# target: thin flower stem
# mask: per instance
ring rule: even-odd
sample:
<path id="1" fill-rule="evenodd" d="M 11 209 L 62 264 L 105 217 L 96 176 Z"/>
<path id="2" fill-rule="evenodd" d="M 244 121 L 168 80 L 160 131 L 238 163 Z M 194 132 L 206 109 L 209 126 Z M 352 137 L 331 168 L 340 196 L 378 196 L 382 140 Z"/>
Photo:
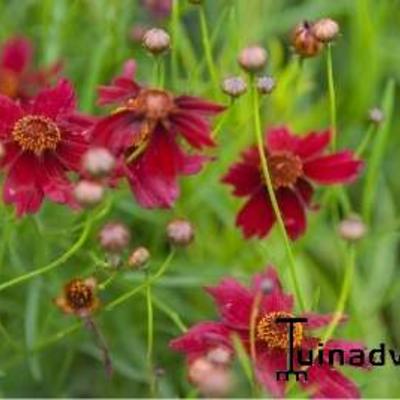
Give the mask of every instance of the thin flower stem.
<path id="1" fill-rule="evenodd" d="M 48 272 L 56 268 L 64 263 L 80 249 L 86 241 L 89 235 L 92 225 L 93 221 L 93 217 L 90 215 L 88 215 L 83 229 L 81 234 L 77 241 L 64 253 L 58 258 L 47 265 L 17 277 L 1 284 L 0 285 L 0 292 L 6 289 L 19 284 Z"/>
<path id="2" fill-rule="evenodd" d="M 224 115 L 221 117 L 216 126 L 213 130 L 211 136 L 213 137 L 211 138 L 216 138 L 219 133 L 222 129 L 223 125 L 224 126 L 233 110 L 235 105 L 235 100 L 231 98 L 230 103 L 229 109 L 225 111 Z"/>
<path id="3" fill-rule="evenodd" d="M 154 321 L 152 299 L 152 293 L 151 288 L 150 277 L 146 271 L 147 278 L 146 297 L 147 319 L 147 364 L 149 379 L 150 397 L 156 397 L 155 388 L 155 380 L 153 364 L 153 354 L 154 332 Z"/>
<path id="4" fill-rule="evenodd" d="M 178 50 L 179 46 L 178 43 L 179 37 L 178 33 L 179 15 L 179 7 L 178 0 L 173 0 L 172 5 L 172 10 L 171 25 L 170 32 L 171 30 L 172 41 L 173 45 L 171 51 L 171 73 L 173 81 L 175 88 L 177 83 L 178 77 Z"/>
<path id="5" fill-rule="evenodd" d="M 296 264 L 284 223 L 275 194 L 272 184 L 272 181 L 267 162 L 267 160 L 264 148 L 259 108 L 259 96 L 257 91 L 252 84 L 253 100 L 253 110 L 257 143 L 259 155 L 260 155 L 262 171 L 267 187 L 268 194 L 272 205 L 277 222 L 283 238 L 289 262 L 290 273 L 294 288 L 301 312 L 305 310 L 305 304 L 300 287 L 297 275 L 297 271 Z"/>
<path id="6" fill-rule="evenodd" d="M 368 146 L 372 138 L 372 135 L 375 129 L 375 124 L 373 123 L 371 123 L 362 141 L 358 147 L 355 153 L 358 157 L 361 157 Z"/>
<path id="7" fill-rule="evenodd" d="M 199 6 L 199 16 L 201 32 L 202 41 L 207 65 L 212 82 L 215 90 L 217 90 L 219 83 L 218 76 L 213 59 L 212 51 L 206 17 L 204 8 L 203 4 Z"/>
<path id="8" fill-rule="evenodd" d="M 354 244 L 350 244 L 348 249 L 347 256 L 346 270 L 344 272 L 344 276 L 341 290 L 338 302 L 336 308 L 334 316 L 327 329 L 322 339 L 322 343 L 326 343 L 332 336 L 343 315 L 344 310 L 350 293 L 355 267 L 356 252 Z"/>
<path id="9" fill-rule="evenodd" d="M 179 315 L 171 308 L 163 302 L 161 301 L 153 295 L 152 298 L 154 305 L 167 316 L 170 318 L 172 322 L 174 322 L 178 329 L 183 333 L 185 333 L 188 329 L 184 323 L 182 321 Z"/>
<path id="10" fill-rule="evenodd" d="M 333 70 L 332 53 L 332 45 L 328 42 L 327 49 L 327 76 L 329 97 L 330 111 L 330 123 L 332 131 L 332 149 L 334 150 L 336 149 L 337 135 L 337 119 L 336 102 L 336 98 L 334 80 Z"/>

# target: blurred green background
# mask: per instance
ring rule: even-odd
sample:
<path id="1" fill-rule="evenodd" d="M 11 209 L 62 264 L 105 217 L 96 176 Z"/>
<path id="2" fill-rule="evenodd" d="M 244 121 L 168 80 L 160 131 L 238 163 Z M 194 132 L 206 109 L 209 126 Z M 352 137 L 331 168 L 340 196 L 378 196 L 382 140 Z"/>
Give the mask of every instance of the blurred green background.
<path id="1" fill-rule="evenodd" d="M 291 290 L 286 257 L 279 233 L 275 230 L 268 239 L 245 241 L 233 221 L 242 201 L 232 197 L 229 189 L 219 183 L 220 178 L 246 145 L 255 142 L 250 99 L 246 94 L 228 111 L 218 138 L 217 158 L 199 176 L 182 179 L 182 195 L 175 208 L 167 211 L 149 211 L 138 208 L 126 186 L 110 195 L 111 209 L 95 223 L 84 246 L 63 265 L 40 277 L 0 292 L 0 395 L 6 397 L 147 397 L 148 389 L 145 361 L 146 347 L 146 318 L 145 299 L 142 291 L 110 312 L 99 312 L 96 319 L 109 345 L 115 371 L 112 381 L 105 378 L 100 353 L 88 332 L 82 328 L 70 330 L 77 321 L 61 314 L 52 303 L 65 281 L 73 277 L 90 275 L 103 255 L 96 238 L 98 228 L 108 220 L 126 221 L 132 232 L 132 247 L 145 244 L 152 252 L 151 270 L 155 271 L 169 253 L 164 231 L 166 223 L 173 217 L 188 217 L 196 227 L 196 240 L 189 248 L 178 251 L 166 275 L 154 287 L 155 299 L 175 311 L 186 325 L 217 317 L 209 297 L 201 289 L 203 285 L 216 283 L 222 276 L 231 275 L 247 282 L 252 274 L 270 263 L 277 266 L 287 290 Z M 299 133 L 326 128 L 330 124 L 324 54 L 304 62 L 300 74 L 290 48 L 289 33 L 295 24 L 303 20 L 329 16 L 340 21 L 342 34 L 333 48 L 334 75 L 337 92 L 339 147 L 356 148 L 368 129 L 367 112 L 373 106 L 384 106 L 386 121 L 377 131 L 365 156 L 368 167 L 358 182 L 349 189 L 353 211 L 361 213 L 365 196 L 370 198 L 372 210 L 367 237 L 357 245 L 357 269 L 348 306 L 349 324 L 337 330 L 337 336 L 363 340 L 372 348 L 382 342 L 395 349 L 400 347 L 400 323 L 399 216 L 400 176 L 398 102 L 397 82 L 400 77 L 400 0 L 296 0 L 204 0 L 218 78 L 241 73 L 235 59 L 239 50 L 248 44 L 259 43 L 269 50 L 268 72 L 277 79 L 277 90 L 262 102 L 262 115 L 264 126 L 285 123 Z M 121 69 L 124 60 L 133 56 L 138 62 L 138 80 L 151 84 L 153 60 L 130 36 L 131 28 L 140 25 L 165 27 L 173 36 L 172 52 L 165 57 L 166 87 L 177 92 L 205 96 L 228 104 L 229 99 L 214 87 L 208 73 L 202 46 L 197 8 L 184 0 L 178 0 L 179 18 L 156 20 L 135 0 L 0 0 L 0 38 L 2 42 L 12 35 L 23 33 L 35 43 L 37 63 L 44 64 L 62 58 L 66 73 L 76 85 L 82 111 L 100 113 L 95 104 L 97 84 L 106 82 Z M 0 282 L 44 266 L 66 251 L 79 237 L 84 216 L 59 206 L 47 204 L 38 215 L 15 221 L 12 210 L 1 205 Z M 334 220 L 324 203 L 324 190 L 316 194 L 322 206 L 319 212 L 309 214 L 309 231 L 293 246 L 299 273 L 310 308 L 323 312 L 335 310 L 345 263 L 344 247 L 337 235 Z M 181 333 L 175 323 L 155 303 L 155 364 L 164 370 L 158 381 L 160 397 L 188 396 L 192 391 L 186 380 L 184 358 L 168 350 L 168 341 Z M 347 371 L 360 386 L 364 397 L 400 397 L 399 371 L 389 364 L 369 372 Z M 144 273 L 121 270 L 116 279 L 100 296 L 105 304 L 144 280 Z M 235 396 L 249 396 L 250 392 L 241 370 L 237 365 L 239 384 Z M 99 271 L 99 280 L 107 279 L 107 273 Z M 366 195 L 366 176 L 370 176 L 370 186 Z M 178 69 L 170 67 L 176 60 Z"/>

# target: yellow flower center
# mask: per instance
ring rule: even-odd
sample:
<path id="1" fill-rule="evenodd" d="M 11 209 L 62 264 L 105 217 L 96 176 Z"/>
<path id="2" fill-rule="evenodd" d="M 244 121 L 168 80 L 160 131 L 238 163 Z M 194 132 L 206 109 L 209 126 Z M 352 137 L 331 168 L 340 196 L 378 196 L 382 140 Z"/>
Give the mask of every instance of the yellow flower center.
<path id="1" fill-rule="evenodd" d="M 290 318 L 294 316 L 286 312 L 272 312 L 263 316 L 259 321 L 256 328 L 256 333 L 257 339 L 266 343 L 269 348 L 287 350 L 289 345 L 288 336 L 288 324 L 275 322 L 279 318 Z M 303 338 L 303 328 L 301 324 L 297 323 L 294 326 L 294 332 L 293 334 L 295 347 L 300 346 Z"/>
<path id="2" fill-rule="evenodd" d="M 24 151 L 30 151 L 39 156 L 46 150 L 55 150 L 61 139 L 61 134 L 59 129 L 55 123 L 50 119 L 44 116 L 28 115 L 16 121 L 12 133 L 13 139 L 19 144 Z"/>
<path id="3" fill-rule="evenodd" d="M 268 156 L 268 165 L 271 176 L 272 182 L 274 189 L 277 189 L 281 187 L 290 187 L 295 184 L 298 178 L 302 175 L 303 171 L 302 161 L 299 156 L 293 154 L 288 152 L 283 152 Z"/>

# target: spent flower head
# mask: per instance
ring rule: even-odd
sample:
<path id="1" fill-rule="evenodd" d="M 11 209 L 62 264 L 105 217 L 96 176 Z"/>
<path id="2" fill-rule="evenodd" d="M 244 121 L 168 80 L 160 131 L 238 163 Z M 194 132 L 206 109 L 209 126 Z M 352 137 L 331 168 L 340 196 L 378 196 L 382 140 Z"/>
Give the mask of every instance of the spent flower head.
<path id="1" fill-rule="evenodd" d="M 292 33 L 291 42 L 294 49 L 297 54 L 304 58 L 313 57 L 319 54 L 325 45 L 314 35 L 313 30 L 313 22 L 305 21 L 298 24 L 294 29 Z"/>
<path id="2" fill-rule="evenodd" d="M 135 269 L 139 269 L 145 266 L 148 262 L 151 256 L 149 251 L 146 247 L 140 246 L 133 250 L 128 260 L 128 266 L 131 268 Z"/>

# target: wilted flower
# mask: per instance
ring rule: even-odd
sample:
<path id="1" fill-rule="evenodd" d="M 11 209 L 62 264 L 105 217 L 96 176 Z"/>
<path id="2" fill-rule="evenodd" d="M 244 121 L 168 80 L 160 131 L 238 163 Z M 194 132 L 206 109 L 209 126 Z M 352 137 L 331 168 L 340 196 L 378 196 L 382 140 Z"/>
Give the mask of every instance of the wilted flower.
<path id="1" fill-rule="evenodd" d="M 147 50 L 153 54 L 157 55 L 164 52 L 170 48 L 170 36 L 164 29 L 153 28 L 147 31 L 146 31 L 143 37 L 143 45 Z"/>
<path id="2" fill-rule="evenodd" d="M 190 146 L 200 150 L 214 145 L 207 116 L 217 114 L 226 108 L 193 96 L 174 96 L 168 91 L 141 87 L 132 78 L 135 71 L 135 64 L 132 59 L 125 64 L 123 74 L 115 79 L 112 85 L 100 88 L 100 104 L 120 104 L 113 113 L 96 124 L 91 135 L 93 144 L 99 146 L 108 148 L 115 156 L 119 165 L 116 172 L 117 176 L 125 176 L 128 180 L 132 190 L 139 204 L 145 208 L 171 207 L 179 195 L 178 176 L 198 173 L 208 158 L 198 154 L 188 154 L 178 144 L 178 140 L 181 136 Z"/>
<path id="3" fill-rule="evenodd" d="M 131 254 L 128 260 L 128 266 L 135 269 L 140 268 L 147 264 L 150 258 L 150 253 L 148 249 L 145 247 L 141 246 L 137 248 L 136 248 Z"/>
<path id="4" fill-rule="evenodd" d="M 317 39 L 322 42 L 327 43 L 333 41 L 338 36 L 340 29 L 338 23 L 334 20 L 330 18 L 326 18 L 316 21 L 312 26 L 312 32 Z"/>
<path id="5" fill-rule="evenodd" d="M 80 317 L 88 317 L 100 306 L 100 302 L 95 292 L 96 286 L 96 280 L 91 277 L 86 279 L 81 279 L 77 278 L 72 280 L 64 286 L 63 294 L 55 299 L 55 304 L 64 312 L 68 314 L 73 314 Z"/>
<path id="6" fill-rule="evenodd" d="M 256 86 L 257 89 L 260 94 L 269 94 L 275 89 L 276 83 L 275 79 L 273 77 L 269 76 L 263 76 L 258 78 L 257 77 Z"/>
<path id="7" fill-rule="evenodd" d="M 115 158 L 108 149 L 99 147 L 97 148 L 90 148 L 83 156 L 82 165 L 83 163 L 83 170 L 91 176 L 94 177 L 102 177 L 107 176 L 113 171 L 115 164 Z"/>
<path id="8" fill-rule="evenodd" d="M 295 51 L 302 57 L 314 57 L 320 53 L 324 46 L 322 42 L 318 39 L 316 37 L 313 32 L 313 23 L 305 21 L 295 27 L 292 33 L 292 44 Z"/>
<path id="9" fill-rule="evenodd" d="M 255 351 L 253 363 L 256 378 L 264 388 L 274 396 L 280 398 L 284 397 L 287 381 L 276 379 L 276 372 L 287 370 L 288 346 L 288 330 L 275 322 L 278 317 L 293 317 L 293 297 L 283 291 L 276 270 L 270 266 L 261 274 L 255 276 L 250 288 L 245 287 L 233 278 L 224 279 L 218 286 L 206 288 L 207 292 L 212 296 L 217 306 L 220 316 L 217 322 L 202 322 L 192 327 L 187 333 L 169 343 L 172 349 L 184 353 L 188 361 L 189 379 L 195 384 L 202 379 L 215 373 L 207 356 L 211 350 L 223 346 L 234 354 L 235 348 L 232 342 L 233 334 L 242 341 L 244 349 L 252 356 L 249 343 L 252 317 L 255 310 Z M 328 352 L 323 352 L 323 363 L 315 363 L 307 369 L 308 380 L 301 379 L 300 386 L 314 398 L 358 398 L 360 394 L 357 386 L 334 366 L 328 366 Z M 296 324 L 294 328 L 294 341 L 295 349 L 306 354 L 317 349 L 319 342 L 313 331 L 329 325 L 334 316 L 306 313 L 300 316 L 308 319 L 304 324 Z M 365 349 L 362 342 L 330 339 L 325 343 L 324 349 L 341 349 L 344 354 L 344 363 L 348 365 L 352 349 Z M 273 290 L 265 295 L 261 290 L 260 283 L 266 279 L 273 281 Z M 361 362 L 360 366 L 368 368 L 368 362 Z M 295 369 L 299 369 L 299 365 L 295 357 Z M 259 308 L 254 308 L 258 302 Z"/>
<path id="10" fill-rule="evenodd" d="M 306 228 L 306 209 L 310 206 L 314 190 L 311 182 L 324 185 L 329 185 L 352 182 L 359 174 L 364 162 L 355 158 L 352 152 L 347 150 L 327 155 L 322 155 L 330 141 L 330 132 L 319 133 L 313 132 L 303 137 L 299 137 L 293 134 L 285 127 L 277 127 L 269 130 L 266 135 L 266 143 L 265 150 L 273 187 L 284 222 L 287 231 L 291 239 L 295 239 L 302 235 Z M 239 213 L 236 220 L 236 224 L 241 227 L 246 238 L 253 236 L 264 237 L 269 233 L 276 220 L 273 208 L 269 197 L 265 180 L 261 171 L 261 166 L 258 148 L 254 146 L 243 152 L 242 161 L 233 165 L 223 178 L 223 182 L 232 185 L 234 189 L 234 195 L 240 197 L 250 197 Z"/>
<path id="11" fill-rule="evenodd" d="M 194 228 L 190 221 L 183 219 L 174 219 L 168 223 L 167 228 L 167 237 L 171 244 L 179 246 L 187 246 L 193 241 L 194 237 Z"/>
<path id="12" fill-rule="evenodd" d="M 75 185 L 74 190 L 74 195 L 77 202 L 83 207 L 91 207 L 96 205 L 100 203 L 104 196 L 104 187 L 100 183 L 86 180 L 81 180 Z"/>
<path id="13" fill-rule="evenodd" d="M 67 80 L 61 80 L 55 87 L 41 91 L 29 104 L 23 103 L 19 104 L 4 96 L 0 96 L 0 113 L 1 125 L 0 140 L 5 148 L 5 155 L 1 164 L 6 170 L 6 175 L 3 194 L 5 203 L 15 203 L 18 216 L 38 211 L 45 196 L 57 203 L 76 205 L 73 194 L 72 186 L 67 176 L 67 171 L 80 171 L 82 154 L 86 151 L 87 147 L 84 132 L 91 124 L 90 119 L 75 115 L 75 97 L 73 88 Z"/>
<path id="14" fill-rule="evenodd" d="M 101 247 L 105 250 L 111 253 L 118 253 L 124 250 L 128 245 L 131 237 L 130 233 L 128 229 L 124 224 L 117 222 L 110 222 L 103 226 L 99 233 L 99 239 Z"/>
<path id="15" fill-rule="evenodd" d="M 222 82 L 221 87 L 223 92 L 228 95 L 234 98 L 240 97 L 242 95 L 247 91 L 247 85 L 244 79 L 239 76 L 237 77 L 231 77 L 225 78 Z"/>
<path id="16" fill-rule="evenodd" d="M 367 232 L 367 228 L 359 216 L 355 215 L 352 215 L 347 218 L 341 221 L 338 227 L 338 231 L 341 238 L 348 241 L 357 241 L 361 239 L 365 236 Z"/>
<path id="17" fill-rule="evenodd" d="M 384 120 L 384 114 L 383 112 L 380 108 L 376 107 L 375 107 L 370 110 L 369 111 L 368 115 L 369 119 L 369 121 L 378 125 Z"/>
<path id="18" fill-rule="evenodd" d="M 256 72 L 262 69 L 266 65 L 268 57 L 267 52 L 264 48 L 256 45 L 255 46 L 251 46 L 243 49 L 240 53 L 238 57 L 238 63 L 245 71 L 250 72 Z"/>
<path id="19" fill-rule="evenodd" d="M 0 94 L 4 95 L 11 98 L 24 101 L 28 100 L 31 96 L 36 95 L 39 90 L 45 87 L 50 83 L 51 79 L 56 77 L 61 70 L 61 63 L 54 64 L 45 69 L 33 70 L 32 65 L 33 48 L 29 39 L 22 37 L 12 37 L 4 43 L 0 56 Z"/>

